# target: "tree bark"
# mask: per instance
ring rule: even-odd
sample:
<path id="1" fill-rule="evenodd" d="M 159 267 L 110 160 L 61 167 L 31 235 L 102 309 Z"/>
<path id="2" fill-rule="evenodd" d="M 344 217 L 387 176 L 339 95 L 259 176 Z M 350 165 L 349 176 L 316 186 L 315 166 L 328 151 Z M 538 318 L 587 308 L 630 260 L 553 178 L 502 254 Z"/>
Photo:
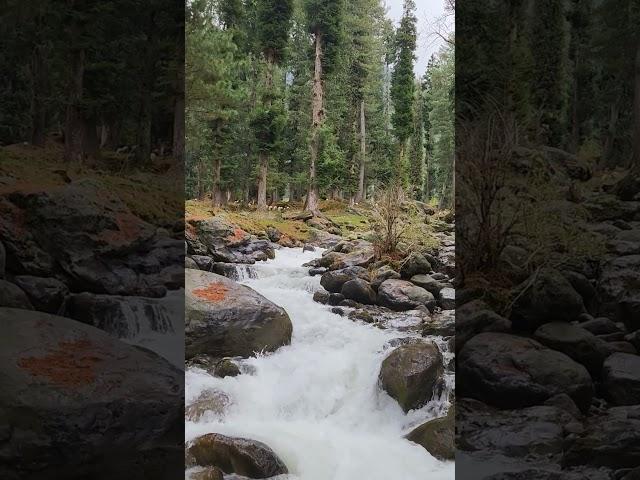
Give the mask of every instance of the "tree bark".
<path id="1" fill-rule="evenodd" d="M 363 98 L 360 103 L 360 147 L 359 170 L 358 188 L 355 200 L 356 203 L 362 202 L 365 198 L 365 192 L 364 188 L 365 178 L 366 148 L 366 133 L 365 110 L 365 104 Z"/>
<path id="2" fill-rule="evenodd" d="M 220 207 L 222 204 L 221 174 L 222 160 L 217 156 L 213 161 L 213 166 L 214 176 L 213 183 L 212 202 L 214 207 Z"/>
<path id="3" fill-rule="evenodd" d="M 320 140 L 320 130 L 324 121 L 323 100 L 322 69 L 322 36 L 320 32 L 316 32 L 314 40 L 315 44 L 314 76 L 312 90 L 312 124 L 311 133 L 309 173 L 307 197 L 306 195 L 304 210 L 311 212 L 315 216 L 320 215 L 319 206 L 319 199 L 316 172 Z"/>
<path id="4" fill-rule="evenodd" d="M 258 181 L 257 204 L 258 210 L 267 210 L 267 200 L 266 196 L 268 168 L 270 157 L 269 152 L 260 152 L 259 157 L 259 170 Z M 273 86 L 273 71 L 274 61 L 273 57 L 270 53 L 266 59 L 266 77 L 265 79 L 266 89 L 269 94 Z M 267 101 L 266 105 L 268 109 L 271 105 L 271 101 Z"/>
<path id="5" fill-rule="evenodd" d="M 64 158 L 66 162 L 73 162 L 82 163 L 84 156 L 83 145 L 84 147 L 84 126 L 83 115 L 80 104 L 82 100 L 83 90 L 85 52 L 82 48 L 74 52 L 71 68 L 72 72 L 67 109 L 66 108 Z"/>
<path id="6" fill-rule="evenodd" d="M 45 99 L 47 95 L 48 86 L 44 47 L 39 45 L 34 48 L 31 65 L 32 88 L 31 95 L 31 126 L 30 139 L 32 145 L 41 146 L 45 146 L 46 134 L 46 115 L 47 113 Z"/>
<path id="7" fill-rule="evenodd" d="M 185 137 L 185 87 L 184 83 L 185 79 L 184 74 L 184 35 L 180 35 L 177 56 L 178 60 L 176 70 L 174 92 L 174 113 L 172 147 L 172 153 L 176 164 L 181 165 L 184 161 Z"/>

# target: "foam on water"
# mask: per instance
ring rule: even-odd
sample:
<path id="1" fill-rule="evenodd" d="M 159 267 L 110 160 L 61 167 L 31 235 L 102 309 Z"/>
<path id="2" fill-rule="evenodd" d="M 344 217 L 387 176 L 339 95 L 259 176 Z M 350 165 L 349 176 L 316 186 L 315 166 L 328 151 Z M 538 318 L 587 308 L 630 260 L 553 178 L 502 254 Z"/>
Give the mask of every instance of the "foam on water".
<path id="1" fill-rule="evenodd" d="M 405 415 L 401 408 L 376 385 L 381 362 L 389 351 L 384 345 L 390 340 L 407 334 L 353 322 L 330 312 L 330 308 L 312 301 L 312 293 L 319 288 L 319 277 L 310 277 L 302 264 L 318 256 L 320 252 L 304 252 L 300 249 L 282 249 L 277 251 L 275 260 L 255 265 L 251 277 L 241 280 L 286 310 L 294 323 L 292 343 L 274 353 L 244 360 L 240 367 L 248 373 L 236 377 L 216 378 L 196 368 L 186 372 L 186 402 L 190 403 L 207 389 L 219 389 L 229 395 L 232 403 L 221 418 L 210 412 L 196 423 L 186 422 L 186 441 L 203 434 L 213 432 L 263 441 L 277 453 L 289 468 L 291 480 L 352 480 L 359 478 L 370 480 L 454 479 L 454 462 L 439 462 L 421 447 L 402 438 L 410 429 L 430 418 L 441 415 L 447 408 L 447 391 L 421 409 Z"/>

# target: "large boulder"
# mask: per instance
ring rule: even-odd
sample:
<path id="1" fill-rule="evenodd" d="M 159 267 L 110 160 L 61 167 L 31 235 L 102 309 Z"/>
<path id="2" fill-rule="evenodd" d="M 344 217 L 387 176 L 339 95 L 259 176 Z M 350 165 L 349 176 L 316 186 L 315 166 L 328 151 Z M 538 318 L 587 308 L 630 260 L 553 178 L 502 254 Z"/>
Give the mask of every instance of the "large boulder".
<path id="1" fill-rule="evenodd" d="M 180 472 L 175 469 L 183 454 L 177 450 L 173 454 L 164 448 L 162 456 L 155 450 L 167 442 L 179 444 L 182 431 L 184 404 L 184 373 L 154 353 L 124 343 L 95 328 L 70 319 L 34 311 L 0 308 L 2 331 L 0 338 L 0 376 L 3 380 L 0 392 L 0 414 L 3 445 L 0 478 L 11 480 L 26 478 L 38 479 L 51 478 L 149 478 L 143 471 L 148 458 L 162 474 L 151 475 L 151 478 L 175 478 Z"/>
<path id="2" fill-rule="evenodd" d="M 200 353 L 218 357 L 248 357 L 262 351 L 270 352 L 290 343 L 292 331 L 292 324 L 286 312 L 247 286 L 241 285 L 225 277 L 212 273 L 193 270 L 186 270 L 185 300 L 185 354 L 188 359 Z"/>
<path id="3" fill-rule="evenodd" d="M 513 306 L 510 318 L 515 329 L 532 331 L 544 323 L 555 321 L 569 322 L 575 320 L 584 310 L 582 298 L 575 290 L 569 281 L 558 271 L 547 267 L 537 272 L 520 286 L 520 294 Z"/>
<path id="4" fill-rule="evenodd" d="M 456 322 L 455 326 L 456 332 L 456 351 L 458 351 L 464 346 L 466 342 L 479 333 L 488 332 L 509 332 L 511 328 L 511 322 L 493 311 L 489 307 L 483 300 L 476 299 L 462 305 L 456 309 Z"/>
<path id="5" fill-rule="evenodd" d="M 376 293 L 367 281 L 360 278 L 355 278 L 344 283 L 341 290 L 341 294 L 347 299 L 350 299 L 362 304 L 376 304 Z"/>
<path id="6" fill-rule="evenodd" d="M 606 342 L 581 327 L 563 322 L 552 322 L 543 325 L 535 331 L 534 338 L 544 345 L 550 348 L 561 352 L 567 355 L 577 362 L 583 365 L 594 375 L 599 375 L 603 365 L 604 360 L 610 352 Z"/>
<path id="7" fill-rule="evenodd" d="M 640 329 L 640 321 L 638 316 L 634 317 L 627 313 L 621 306 L 621 300 L 633 293 L 639 294 L 640 276 L 640 255 L 627 255 L 629 256 L 615 257 L 602 266 L 602 272 L 598 280 L 597 291 L 602 302 L 601 309 L 601 313 L 617 321 L 624 321 L 630 331 Z"/>
<path id="8" fill-rule="evenodd" d="M 419 274 L 411 277 L 410 281 L 416 285 L 430 292 L 435 296 L 439 295 L 440 291 L 441 290 L 446 287 L 446 284 L 438 280 L 434 279 L 431 275 L 425 274 Z"/>
<path id="9" fill-rule="evenodd" d="M 54 278 L 38 277 L 25 275 L 15 277 L 14 282 L 26 293 L 35 309 L 41 311 L 55 314 L 59 312 L 62 305 L 69 292 L 67 286 L 60 281 Z"/>
<path id="10" fill-rule="evenodd" d="M 425 306 L 430 309 L 433 309 L 436 303 L 434 296 L 428 291 L 405 280 L 390 279 L 383 282 L 378 289 L 378 303 L 381 305 L 397 311 L 410 310 L 420 306 Z"/>
<path id="11" fill-rule="evenodd" d="M 461 395 L 471 397 L 501 408 L 520 408 L 539 404 L 556 394 L 567 393 L 581 410 L 585 411 L 589 408 L 593 394 L 592 380 L 586 368 L 564 354 L 547 348 L 535 340 L 502 333 L 481 333 L 467 342 L 458 355 L 458 367 L 456 375 Z"/>
<path id="12" fill-rule="evenodd" d="M 416 275 L 423 274 L 427 274 L 432 270 L 432 266 L 422 253 L 417 252 L 413 252 L 406 258 L 403 261 L 400 271 L 402 278 L 408 279 Z"/>
<path id="13" fill-rule="evenodd" d="M 608 400 L 615 405 L 631 405 L 640 404 L 640 356 L 627 353 L 614 353 L 605 360 L 602 373 L 603 379 L 603 389 Z"/>
<path id="14" fill-rule="evenodd" d="M 385 265 L 375 270 L 372 275 L 373 279 L 371 283 L 372 288 L 377 291 L 379 287 L 385 280 L 392 279 L 399 279 L 401 278 L 400 274 L 387 265 Z"/>
<path id="15" fill-rule="evenodd" d="M 254 479 L 262 479 L 287 474 L 287 468 L 280 458 L 265 443 L 243 438 L 231 437 L 215 433 L 211 433 L 198 437 L 190 442 L 187 448 L 188 452 L 194 459 L 196 464 L 200 466 L 211 466 L 220 468 L 224 473 L 242 475 Z"/>
<path id="16" fill-rule="evenodd" d="M 389 356 L 383 361 L 379 376 L 380 383 L 384 391 L 397 401 L 405 412 L 423 406 L 431 399 L 443 374 L 443 357 L 436 344 L 430 341 L 423 341 L 417 343 L 402 345 L 393 350 Z"/>
<path id="17" fill-rule="evenodd" d="M 14 284 L 5 280 L 0 280 L 0 307 L 17 308 L 30 310 L 34 309 L 26 294 L 21 288 Z"/>
<path id="18" fill-rule="evenodd" d="M 355 266 L 337 270 L 328 271 L 321 276 L 320 284 L 329 292 L 334 293 L 340 293 L 343 285 L 348 281 L 357 278 L 365 280 L 369 279 L 368 271 L 362 267 Z"/>
<path id="19" fill-rule="evenodd" d="M 433 456 L 442 460 L 453 460 L 455 457 L 455 419 L 454 408 L 450 407 L 445 417 L 438 418 L 430 420 L 412 430 L 405 438 L 422 446 Z"/>

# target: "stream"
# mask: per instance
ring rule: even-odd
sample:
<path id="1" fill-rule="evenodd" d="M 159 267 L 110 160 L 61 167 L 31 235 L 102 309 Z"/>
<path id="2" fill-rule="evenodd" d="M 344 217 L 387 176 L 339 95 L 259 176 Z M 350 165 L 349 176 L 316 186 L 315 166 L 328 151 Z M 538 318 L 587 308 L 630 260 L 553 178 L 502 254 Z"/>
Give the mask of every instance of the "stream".
<path id="1" fill-rule="evenodd" d="M 276 478 L 291 480 L 437 480 L 454 478 L 454 463 L 436 460 L 422 447 L 403 438 L 412 428 L 428 419 L 443 415 L 448 405 L 448 389 L 421 409 L 406 413 L 376 385 L 381 362 L 391 350 L 386 344 L 392 339 L 410 335 L 405 332 L 385 330 L 331 313 L 330 307 L 312 301 L 313 292 L 321 288 L 319 276 L 311 277 L 302 265 L 322 254 L 319 250 L 312 252 L 284 248 L 276 251 L 276 259 L 254 265 L 251 269 L 239 269 L 240 282 L 249 286 L 286 310 L 293 323 L 292 343 L 271 354 L 239 361 L 243 374 L 236 377 L 216 378 L 197 368 L 186 371 L 186 403 L 190 403 L 207 389 L 220 389 L 230 397 L 231 403 L 223 416 L 206 415 L 197 422 L 185 422 L 185 440 L 189 441 L 200 435 L 213 432 L 262 441 L 272 448 L 287 466 L 290 474 Z M 451 386 L 453 378 L 447 378 L 447 384 Z"/>

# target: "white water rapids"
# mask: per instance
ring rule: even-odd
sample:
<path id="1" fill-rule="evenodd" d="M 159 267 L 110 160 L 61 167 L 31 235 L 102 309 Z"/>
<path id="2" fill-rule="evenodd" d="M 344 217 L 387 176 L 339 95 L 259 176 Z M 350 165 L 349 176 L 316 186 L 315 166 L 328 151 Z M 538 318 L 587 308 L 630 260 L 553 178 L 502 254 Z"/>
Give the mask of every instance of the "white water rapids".
<path id="1" fill-rule="evenodd" d="M 446 393 L 423 408 L 405 415 L 397 403 L 383 392 L 376 383 L 381 363 L 390 350 L 384 346 L 390 340 L 408 334 L 384 330 L 331 313 L 330 307 L 312 301 L 312 293 L 320 288 L 319 277 L 310 277 L 302 264 L 318 256 L 320 252 L 304 252 L 300 249 L 282 249 L 277 251 L 275 260 L 255 265 L 254 277 L 240 280 L 286 310 L 294 324 L 291 344 L 271 354 L 243 360 L 240 364 L 243 374 L 236 377 L 216 378 L 199 369 L 189 369 L 186 373 L 186 403 L 190 403 L 208 388 L 222 390 L 230 397 L 231 403 L 222 417 L 209 412 L 197 422 L 186 422 L 185 441 L 212 432 L 262 441 L 272 448 L 287 466 L 290 474 L 279 478 L 293 480 L 448 480 L 454 478 L 454 463 L 436 460 L 422 447 L 403 438 L 412 428 L 430 418 L 442 415 L 446 408 Z"/>

